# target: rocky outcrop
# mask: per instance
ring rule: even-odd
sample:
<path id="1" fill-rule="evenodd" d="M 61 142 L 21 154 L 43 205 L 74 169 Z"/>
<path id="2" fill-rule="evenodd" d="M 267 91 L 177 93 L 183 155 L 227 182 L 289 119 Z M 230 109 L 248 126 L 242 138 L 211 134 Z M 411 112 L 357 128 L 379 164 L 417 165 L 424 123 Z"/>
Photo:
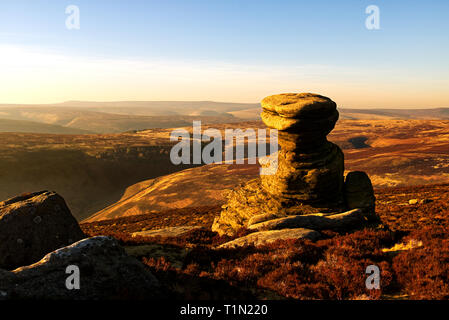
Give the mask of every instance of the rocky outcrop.
<path id="1" fill-rule="evenodd" d="M 66 246 L 83 238 L 84 235 L 75 219 L 72 215 L 63 198 L 54 192 L 43 191 L 20 196 L 1 202 L 0 203 L 0 268 L 11 270 L 15 268 L 33 263 L 41 259 L 45 254 L 61 247 Z"/>
<path id="2" fill-rule="evenodd" d="M 317 230 L 340 230 L 342 231 L 357 227 L 369 218 L 362 214 L 361 209 L 354 209 L 347 212 L 327 215 L 322 214 L 292 215 L 253 224 L 248 223 L 248 230 L 275 230 L 289 228 L 307 228 Z"/>
<path id="3" fill-rule="evenodd" d="M 278 141 L 281 149 L 278 153 L 278 168 L 276 174 L 261 176 L 262 187 L 272 195 L 291 203 L 290 209 L 297 207 L 297 203 L 301 202 L 302 207 L 306 206 L 313 211 L 318 212 L 330 209 L 341 209 L 343 204 L 343 196 L 342 192 L 344 164 L 343 153 L 337 145 L 327 141 L 326 137 L 334 127 L 338 117 L 338 113 L 335 102 L 328 98 L 319 95 L 304 93 L 306 94 L 286 94 L 271 96 L 262 100 L 262 119 L 267 126 L 279 130 Z M 299 214 L 304 208 L 297 208 Z"/>
<path id="4" fill-rule="evenodd" d="M 360 208 L 367 212 L 374 212 L 375 208 L 375 199 L 373 187 L 371 181 L 368 176 L 365 172 L 357 171 L 348 173 L 345 179 L 344 188 L 344 192 L 347 209 L 351 209 Z"/>
<path id="5" fill-rule="evenodd" d="M 230 248 L 250 245 L 257 246 L 270 243 L 278 240 L 297 239 L 303 239 L 316 240 L 320 238 L 320 233 L 316 231 L 308 229 L 302 228 L 296 228 L 292 229 L 274 230 L 261 231 L 249 234 L 249 235 L 242 237 L 236 239 L 223 244 L 217 248 Z"/>
<path id="6" fill-rule="evenodd" d="M 324 96 L 308 93 L 290 93 L 266 97 L 261 101 L 262 109 L 261 117 L 267 127 L 278 130 L 278 142 L 280 149 L 277 153 L 277 169 L 275 174 L 263 174 L 258 178 L 241 185 L 229 193 L 228 200 L 224 206 L 220 216 L 215 219 L 212 229 L 220 234 L 234 235 L 239 229 L 248 227 L 262 221 L 284 219 L 283 228 L 292 228 L 291 222 L 296 221 L 294 227 L 302 227 L 297 221 L 306 221 L 299 216 L 309 215 L 308 221 L 312 221 L 310 215 L 315 214 L 313 227 L 321 229 L 346 226 L 351 228 L 361 224 L 366 220 L 368 212 L 374 213 L 374 195 L 371 183 L 367 175 L 362 172 L 349 173 L 345 183 L 344 174 L 344 154 L 337 145 L 328 141 L 326 137 L 333 129 L 339 116 L 335 102 Z M 359 209 L 346 214 L 342 222 L 337 218 L 323 217 L 342 213 L 352 209 Z M 280 224 L 274 223 L 265 223 L 265 228 L 280 229 Z M 271 165 L 268 161 L 260 161 L 262 168 Z"/>
<path id="7" fill-rule="evenodd" d="M 128 256 L 124 250 L 114 238 L 100 236 L 82 240 L 71 245 L 57 250 L 50 253 L 37 263 L 10 271 L 0 270 L 0 299 L 42 299 L 85 300 L 125 299 L 161 299 L 163 295 L 158 281 L 139 261 L 132 257 Z M 67 279 L 73 272 L 66 273 L 68 266 L 75 266 L 79 268 L 79 289 L 69 289 L 66 285 Z"/>

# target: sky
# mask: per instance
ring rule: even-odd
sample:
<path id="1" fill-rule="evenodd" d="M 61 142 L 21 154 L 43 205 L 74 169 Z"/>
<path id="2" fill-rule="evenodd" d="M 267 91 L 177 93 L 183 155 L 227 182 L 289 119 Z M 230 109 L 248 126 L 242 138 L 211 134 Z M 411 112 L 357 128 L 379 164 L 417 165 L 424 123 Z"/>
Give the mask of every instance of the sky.
<path id="1" fill-rule="evenodd" d="M 284 92 L 313 92 L 328 96 L 341 107 L 360 108 L 420 108 L 449 107 L 449 1 L 383 0 L 312 1 L 292 0 L 161 0 L 157 1 L 123 0 L 1 0 L 0 5 L 0 103 L 54 103 L 72 100 L 104 101 L 189 100 L 257 103 L 266 96 Z M 370 14 L 365 11 L 370 4 L 379 7 L 379 29 L 368 29 L 365 23 Z M 79 8 L 79 29 L 68 29 L 66 8 L 72 4 Z"/>

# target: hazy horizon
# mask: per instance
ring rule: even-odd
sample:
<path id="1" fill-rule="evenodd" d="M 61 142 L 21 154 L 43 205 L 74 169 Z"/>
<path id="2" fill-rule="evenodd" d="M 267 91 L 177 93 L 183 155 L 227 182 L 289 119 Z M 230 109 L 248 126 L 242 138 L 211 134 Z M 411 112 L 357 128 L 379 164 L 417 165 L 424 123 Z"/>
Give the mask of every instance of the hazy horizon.
<path id="1" fill-rule="evenodd" d="M 49 103 L 4 103 L 0 101 L 0 106 L 5 107 L 12 106 L 10 107 L 18 106 L 16 107 L 25 106 L 54 106 L 73 103 L 98 103 L 102 104 L 115 103 L 184 103 L 182 102 L 191 103 L 205 103 L 234 104 L 244 104 L 259 106 L 260 102 L 223 101 L 203 100 L 111 100 L 107 101 L 79 100 L 68 100 L 64 101 Z M 364 106 L 366 107 L 348 106 L 340 105 L 337 103 L 338 108 L 343 109 L 364 109 L 368 110 L 373 109 L 383 109 L 387 110 L 392 109 L 404 110 L 411 109 L 449 109 L 449 104 L 445 106 L 416 107 L 407 106 L 401 107 L 390 107 L 386 106 L 382 107 L 378 107 Z"/>
<path id="2" fill-rule="evenodd" d="M 135 1 L 131 4 L 120 2 L 79 0 L 74 3 L 80 10 L 80 30 L 69 30 L 66 26 L 68 2 L 56 3 L 41 0 L 33 1 L 20 0 L 0 4 L 0 98 L 2 104 L 53 104 L 62 101 L 224 101 L 231 103 L 257 103 L 266 96 L 283 92 L 314 92 L 330 97 L 341 107 L 362 109 L 371 108 L 412 109 L 449 107 L 449 65 L 447 61 L 449 22 L 446 17 L 449 7 L 448 1 L 436 0 L 431 2 L 403 1 L 372 3 L 368 1 L 345 1 L 336 6 L 332 1 L 324 0 L 309 3 L 305 1 L 228 1 L 224 2 L 194 1 Z M 380 30 L 369 30 L 365 27 L 366 9 L 371 4 L 378 4 L 380 15 Z"/>

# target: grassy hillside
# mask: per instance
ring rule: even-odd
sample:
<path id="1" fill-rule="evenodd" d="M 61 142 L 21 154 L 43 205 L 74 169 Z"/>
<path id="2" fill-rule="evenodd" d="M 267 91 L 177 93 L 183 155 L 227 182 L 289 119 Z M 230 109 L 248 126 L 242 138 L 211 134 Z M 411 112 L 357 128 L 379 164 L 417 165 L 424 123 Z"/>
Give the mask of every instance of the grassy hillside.
<path id="1" fill-rule="evenodd" d="M 111 214 L 128 212 L 137 214 L 167 208 L 180 208 L 197 204 L 214 205 L 222 201 L 222 191 L 232 187 L 241 181 L 257 175 L 257 167 L 238 165 L 231 169 L 224 166 L 219 166 L 208 172 L 208 167 L 187 171 L 171 176 L 159 178 L 157 184 L 160 188 L 150 188 L 150 182 L 140 182 L 177 172 L 190 166 L 176 166 L 170 163 L 169 155 L 173 142 L 168 141 L 171 129 L 151 129 L 133 133 L 72 135 L 64 134 L 0 133 L 0 199 L 5 199 L 22 193 L 43 190 L 53 190 L 64 196 L 77 219 L 83 219 L 119 201 L 125 192 L 129 196 L 142 190 L 140 201 L 126 200 L 126 211 L 111 206 Z M 449 121 L 399 120 L 378 121 L 358 120 L 341 120 L 328 139 L 337 143 L 344 149 L 346 170 L 366 170 L 377 187 L 436 183 L 449 181 Z M 226 128 L 263 128 L 261 121 L 209 125 L 222 130 Z M 139 187 L 126 189 L 137 183 L 141 183 Z M 164 193 L 163 188 L 172 191 Z"/>
<path id="2" fill-rule="evenodd" d="M 127 187 L 139 181 L 153 178 L 187 168 L 188 166 L 173 166 L 169 160 L 170 142 L 166 141 L 159 143 L 136 134 L 102 135 L 68 135 L 17 133 L 0 133 L 0 199 L 6 199 L 19 194 L 41 190 L 53 190 L 62 195 L 66 200 L 75 217 L 82 219 L 118 200 Z"/>
<path id="3" fill-rule="evenodd" d="M 40 133 L 63 134 L 88 134 L 93 132 L 81 129 L 75 128 L 65 127 L 57 125 L 47 124 L 38 122 L 22 120 L 0 119 L 0 132 L 17 132 Z"/>
<path id="4" fill-rule="evenodd" d="M 402 186 L 449 182 L 449 121 L 427 120 L 341 120 L 328 138 L 342 147 L 345 155 L 345 171 L 363 170 L 368 173 L 375 187 Z M 241 183 L 257 177 L 259 173 L 259 165 L 246 165 L 214 164 L 182 171 L 155 179 L 144 181 L 129 187 L 119 201 L 98 212 L 87 221 L 93 221 L 179 208 L 220 205 L 224 204 L 226 191 Z M 245 123 L 221 125 L 217 129 L 232 128 L 251 128 L 264 127 L 260 122 L 245 122 Z M 169 130 L 157 130 L 160 139 L 169 135 Z M 156 130 L 142 132 L 141 134 L 156 135 Z"/>
<path id="5" fill-rule="evenodd" d="M 233 188 L 238 184 L 258 175 L 259 167 L 255 165 L 218 164 L 220 165 L 209 165 L 196 168 L 188 169 L 165 176 L 154 179 L 147 180 L 131 186 L 127 189 L 119 201 L 109 206 L 89 217 L 88 221 L 94 221 L 126 216 L 153 213 L 163 210 L 181 208 L 219 205 L 223 204 L 225 191 Z"/>

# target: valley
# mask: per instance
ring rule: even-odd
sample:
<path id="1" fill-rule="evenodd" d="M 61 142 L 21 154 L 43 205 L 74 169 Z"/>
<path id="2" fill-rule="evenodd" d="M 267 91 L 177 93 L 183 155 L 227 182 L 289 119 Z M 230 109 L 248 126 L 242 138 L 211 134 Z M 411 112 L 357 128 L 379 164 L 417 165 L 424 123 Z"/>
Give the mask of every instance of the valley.
<path id="1" fill-rule="evenodd" d="M 74 214 L 80 221 L 95 213 L 116 211 L 120 207 L 126 205 L 126 215 L 192 206 L 220 204 L 223 200 L 222 192 L 258 175 L 258 165 L 213 165 L 182 171 L 194 165 L 171 165 L 169 154 L 174 143 L 169 140 L 171 129 L 152 129 L 115 134 L 51 134 L 29 133 L 0 133 L 0 175 L 4 182 L 0 189 L 0 198 L 4 199 L 26 192 L 44 190 L 54 190 L 63 195 Z M 442 183 L 449 181 L 449 163 L 447 151 L 449 147 L 449 122 L 444 120 L 341 120 L 328 138 L 341 146 L 345 154 L 346 170 L 363 170 L 369 173 L 375 187 L 382 187 Z M 263 128 L 261 121 L 248 121 L 236 123 L 203 125 L 203 129 L 216 128 L 222 131 L 226 128 Z M 182 128 L 192 131 L 191 124 Z M 163 192 L 164 188 L 168 188 L 169 192 Z M 199 190 L 210 190 L 205 193 Z"/>

